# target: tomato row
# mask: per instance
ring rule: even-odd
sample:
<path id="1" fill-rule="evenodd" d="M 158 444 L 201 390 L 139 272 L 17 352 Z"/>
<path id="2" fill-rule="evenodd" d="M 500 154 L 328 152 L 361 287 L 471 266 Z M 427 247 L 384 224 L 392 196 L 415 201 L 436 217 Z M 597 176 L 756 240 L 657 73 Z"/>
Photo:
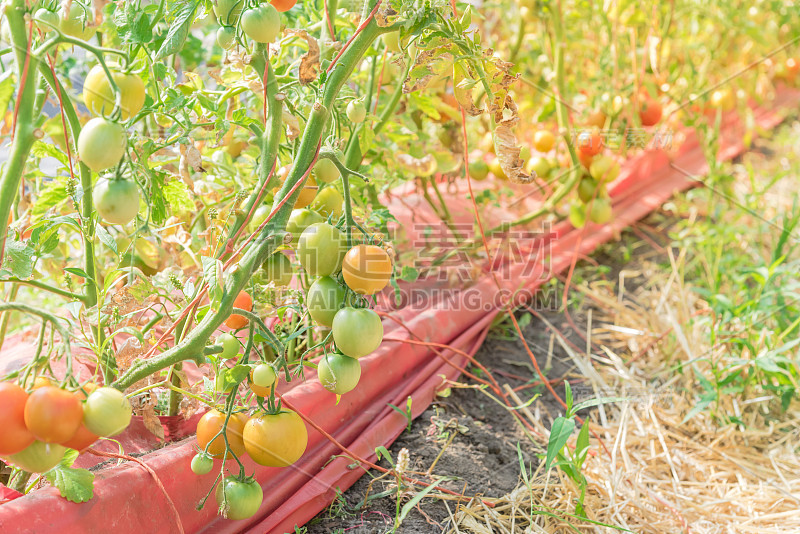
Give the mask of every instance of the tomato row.
<path id="1" fill-rule="evenodd" d="M 131 405 L 123 393 L 113 388 L 90 386 L 84 388 L 88 395 L 82 390 L 71 392 L 50 384 L 48 379 L 35 384 L 31 394 L 19 385 L 9 382 L 0 383 L 0 448 L 0 454 L 12 464 L 27 471 L 39 473 L 46 471 L 58 464 L 67 448 L 81 451 L 89 447 L 100 437 L 109 437 L 119 434 L 128 427 L 132 414 Z"/>

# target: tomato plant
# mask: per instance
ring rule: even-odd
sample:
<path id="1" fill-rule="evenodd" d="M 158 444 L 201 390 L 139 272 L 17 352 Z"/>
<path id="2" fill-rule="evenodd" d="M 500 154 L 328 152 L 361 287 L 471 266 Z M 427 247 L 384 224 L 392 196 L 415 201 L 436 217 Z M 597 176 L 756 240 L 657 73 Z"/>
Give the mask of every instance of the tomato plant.
<path id="1" fill-rule="evenodd" d="M 25 405 L 28 399 L 28 395 L 22 387 L 9 382 L 2 382 L 0 386 L 0 427 L 2 431 L 0 435 L 0 455 L 10 455 L 21 451 L 30 445 L 35 440 L 34 436 L 28 429 L 25 423 L 24 414 Z"/>
<path id="2" fill-rule="evenodd" d="M 53 443 L 46 443 L 42 441 L 36 440 L 23 450 L 17 453 L 11 455 L 7 458 L 11 464 L 31 473 L 43 473 L 58 465 L 67 449 L 64 446 Z"/>
<path id="3" fill-rule="evenodd" d="M 84 423 L 87 429 L 98 436 L 109 437 L 117 435 L 127 428 L 131 420 L 132 410 L 130 403 L 123 393 L 116 389 L 108 387 L 100 387 L 87 396 L 83 410 Z"/>
<path id="4" fill-rule="evenodd" d="M 280 29 L 280 17 L 278 11 L 272 4 L 266 3 L 248 9 L 242 13 L 240 23 L 243 31 L 252 39 L 257 42 L 264 43 L 270 43 L 277 39 Z"/>
<path id="5" fill-rule="evenodd" d="M 236 477 L 230 476 L 222 480 L 217 486 L 215 497 L 223 516 L 229 519 L 236 520 L 246 519 L 253 516 L 258 510 L 263 500 L 263 491 L 258 482 L 252 479 L 242 480 Z"/>
<path id="6" fill-rule="evenodd" d="M 393 269 L 392 262 L 387 252 L 378 246 L 361 244 L 352 248 L 345 254 L 342 265 L 342 273 L 345 282 L 354 292 L 365 295 L 372 295 L 380 291 L 389 283 Z"/>
<path id="7" fill-rule="evenodd" d="M 294 275 L 290 259 L 284 254 L 280 252 L 276 252 L 271 255 L 262 265 L 266 278 L 277 286 L 288 286 L 291 282 Z"/>
<path id="8" fill-rule="evenodd" d="M 25 423 L 28 429 L 37 439 L 47 443 L 60 443 L 68 440 L 74 436 L 83 421 L 84 415 L 79 399 L 68 391 L 52 386 L 44 386 L 32 392 L 25 405 L 24 414 Z"/>
<path id="9" fill-rule="evenodd" d="M 335 315 L 345 305 L 346 292 L 345 287 L 329 276 L 322 276 L 313 282 L 309 288 L 306 295 L 306 305 L 313 320 L 319 324 L 328 327 L 332 326 Z"/>
<path id="10" fill-rule="evenodd" d="M 203 452 L 199 452 L 192 458 L 190 466 L 193 473 L 199 475 L 204 475 L 210 473 L 214 466 L 213 458 Z"/>
<path id="11" fill-rule="evenodd" d="M 127 137 L 123 128 L 118 124 L 107 119 L 98 117 L 90 120 L 82 129 L 77 144 L 78 151 L 81 161 L 94 171 L 101 171 L 118 164 L 124 155 L 127 142 Z"/>
<path id="12" fill-rule="evenodd" d="M 318 368 L 318 377 L 320 382 L 327 390 L 341 395 L 351 391 L 357 386 L 361 376 L 361 366 L 357 359 L 337 353 L 325 354 L 320 361 Z"/>
<path id="13" fill-rule="evenodd" d="M 110 115 L 116 106 L 116 99 L 115 92 L 104 69 L 101 65 L 95 65 L 89 72 L 84 80 L 83 91 L 84 104 L 94 115 L 106 116 Z M 140 112 L 145 103 L 145 87 L 140 77 L 133 73 L 120 71 L 117 66 L 109 66 L 111 76 L 120 94 L 120 101 L 121 119 L 126 120 Z"/>
<path id="14" fill-rule="evenodd" d="M 241 291 L 233 301 L 233 307 L 247 311 L 251 311 L 253 307 L 253 301 L 251 296 L 246 291 Z M 225 322 L 225 325 L 234 330 L 243 328 L 248 324 L 248 320 L 244 316 L 236 314 L 231 314 Z"/>
<path id="15" fill-rule="evenodd" d="M 98 214 L 108 223 L 124 225 L 134 220 L 139 210 L 139 188 L 133 180 L 117 179 L 101 179 L 94 187 L 92 195 Z"/>
<path id="16" fill-rule="evenodd" d="M 233 454 L 237 456 L 243 455 L 245 450 L 242 433 L 248 419 L 247 415 L 241 412 L 233 414 L 228 418 L 226 414 L 214 409 L 203 415 L 197 426 L 197 442 L 200 449 L 215 458 L 222 458 L 226 449 L 226 440 Z"/>
<path id="17" fill-rule="evenodd" d="M 329 276 L 341 270 L 342 261 L 346 252 L 346 242 L 345 235 L 337 228 L 327 223 L 313 223 L 302 232 L 297 245 L 297 258 L 306 271 L 313 276 Z"/>
<path id="18" fill-rule="evenodd" d="M 282 411 L 278 413 L 270 414 L 254 415 L 245 425 L 243 435 L 245 449 L 252 460 L 261 465 L 276 467 L 283 467 L 295 463 L 303 454 L 307 446 L 308 436 L 304 421 L 293 411 Z"/>
<path id="19" fill-rule="evenodd" d="M 344 307 L 336 313 L 333 320 L 332 329 L 334 340 L 338 349 L 344 354 L 354 358 L 360 358 L 374 351 L 381 343 L 383 336 L 383 328 L 380 318 L 373 310 L 364 308 L 358 309 L 350 307 Z"/>

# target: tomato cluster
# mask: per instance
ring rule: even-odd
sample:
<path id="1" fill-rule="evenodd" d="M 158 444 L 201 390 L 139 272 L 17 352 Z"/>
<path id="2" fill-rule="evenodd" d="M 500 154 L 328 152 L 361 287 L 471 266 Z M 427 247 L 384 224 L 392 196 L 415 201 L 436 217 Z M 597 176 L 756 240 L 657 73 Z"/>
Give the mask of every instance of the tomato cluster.
<path id="1" fill-rule="evenodd" d="M 98 387 L 92 384 L 73 392 L 54 386 L 49 379 L 37 379 L 30 394 L 22 387 L 12 382 L 0 382 L 0 449 L 0 455 L 13 465 L 30 472 L 43 473 L 58 464 L 67 448 L 83 451 L 101 437 L 112 437 L 124 431 L 130 422 L 133 411 L 129 402 L 121 391 L 108 387 Z"/>

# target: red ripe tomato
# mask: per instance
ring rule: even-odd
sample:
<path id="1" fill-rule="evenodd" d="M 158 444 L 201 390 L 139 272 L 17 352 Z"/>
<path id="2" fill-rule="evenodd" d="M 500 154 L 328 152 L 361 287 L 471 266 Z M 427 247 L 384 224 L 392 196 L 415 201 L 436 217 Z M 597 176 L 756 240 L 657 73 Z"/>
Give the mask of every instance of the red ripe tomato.
<path id="1" fill-rule="evenodd" d="M 197 426 L 197 440 L 200 450 L 205 450 L 208 444 L 207 454 L 219 459 L 224 455 L 225 447 L 225 439 L 221 434 L 217 436 L 225 422 L 226 414 L 216 410 L 211 410 L 202 417 Z M 231 414 L 225 433 L 232 452 L 239 457 L 245 453 L 243 438 L 243 429 L 249 418 L 245 413 Z"/>
<path id="2" fill-rule="evenodd" d="M 601 152 L 604 146 L 604 142 L 602 137 L 599 132 L 582 131 L 577 137 L 577 145 L 580 152 L 585 155 L 589 156 L 593 156 Z"/>
<path id="3" fill-rule="evenodd" d="M 53 386 L 45 386 L 33 392 L 29 397 L 25 406 L 24 415 L 26 426 L 36 438 L 46 443 L 62 443 L 71 439 L 77 432 L 83 420 L 83 409 L 77 396 L 70 392 Z"/>
<path id="4" fill-rule="evenodd" d="M 34 435 L 26 428 L 24 417 L 24 408 L 29 397 L 24 389 L 13 383 L 5 382 L 0 384 L 0 433 L 0 455 L 11 455 L 21 451 L 33 443 Z"/>
<path id="5" fill-rule="evenodd" d="M 663 110 L 659 101 L 649 98 L 645 98 L 641 103 L 639 113 L 640 120 L 643 126 L 652 126 L 658 123 L 661 119 Z"/>
<path id="6" fill-rule="evenodd" d="M 241 291 L 234 300 L 233 307 L 249 311 L 252 311 L 253 303 L 251 296 L 246 291 Z M 243 328 L 248 324 L 249 320 L 243 316 L 235 314 L 233 314 L 225 321 L 225 325 L 234 330 Z"/>
<path id="7" fill-rule="evenodd" d="M 285 12 L 289 10 L 296 5 L 297 0 L 272 0 L 271 3 L 274 8 L 279 12 Z"/>
<path id="8" fill-rule="evenodd" d="M 342 266 L 342 273 L 346 284 L 357 293 L 365 295 L 372 295 L 382 290 L 390 281 L 393 269 L 391 260 L 386 251 L 375 245 L 360 244 L 350 249 L 345 255 Z"/>

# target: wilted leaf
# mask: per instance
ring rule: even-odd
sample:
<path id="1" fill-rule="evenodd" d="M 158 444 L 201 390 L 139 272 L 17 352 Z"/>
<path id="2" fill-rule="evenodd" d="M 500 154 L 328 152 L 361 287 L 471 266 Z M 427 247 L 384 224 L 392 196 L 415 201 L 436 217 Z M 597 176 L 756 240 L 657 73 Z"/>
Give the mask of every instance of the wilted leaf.
<path id="1" fill-rule="evenodd" d="M 119 370 L 122 371 L 130 367 L 133 361 L 135 360 L 145 352 L 142 344 L 134 336 L 124 341 L 118 350 L 115 356 L 116 363 Z"/>
<path id="2" fill-rule="evenodd" d="M 536 179 L 524 170 L 524 160 L 520 159 L 521 148 L 517 143 L 517 139 L 513 129 L 519 121 L 517 106 L 509 94 L 509 87 L 519 76 L 509 73 L 513 64 L 490 56 L 491 51 L 487 51 L 486 72 L 489 78 L 492 95 L 489 101 L 489 111 L 493 113 L 496 124 L 494 134 L 495 152 L 502 169 L 505 174 L 512 183 L 523 184 L 530 184 Z"/>
<path id="3" fill-rule="evenodd" d="M 320 52 L 319 45 L 316 39 L 308 34 L 305 30 L 297 29 L 287 29 L 286 33 L 290 35 L 295 35 L 305 39 L 308 45 L 308 51 L 301 56 L 301 60 L 299 68 L 299 80 L 301 84 L 306 85 L 316 80 L 319 73 L 320 65 Z"/>
<path id="4" fill-rule="evenodd" d="M 164 428 L 155 412 L 155 402 L 151 401 L 143 407 L 142 412 L 143 421 L 145 428 L 160 440 L 164 440 L 165 434 Z"/>
<path id="5" fill-rule="evenodd" d="M 375 14 L 374 19 L 379 27 L 386 27 L 390 26 L 396 22 L 398 13 L 390 4 L 390 2 L 385 1 L 381 2 Z"/>
<path id="6" fill-rule="evenodd" d="M 436 77 L 442 75 L 448 72 L 453 59 L 451 50 L 454 45 L 450 44 L 445 44 L 431 49 L 425 50 L 418 54 L 416 59 L 403 86 L 403 93 L 409 93 L 423 89 Z"/>
<path id="7" fill-rule="evenodd" d="M 483 111 L 475 106 L 472 94 L 472 90 L 476 83 L 476 80 L 470 65 L 462 61 L 454 62 L 453 83 L 454 96 L 466 113 L 472 116 L 480 115 Z"/>

